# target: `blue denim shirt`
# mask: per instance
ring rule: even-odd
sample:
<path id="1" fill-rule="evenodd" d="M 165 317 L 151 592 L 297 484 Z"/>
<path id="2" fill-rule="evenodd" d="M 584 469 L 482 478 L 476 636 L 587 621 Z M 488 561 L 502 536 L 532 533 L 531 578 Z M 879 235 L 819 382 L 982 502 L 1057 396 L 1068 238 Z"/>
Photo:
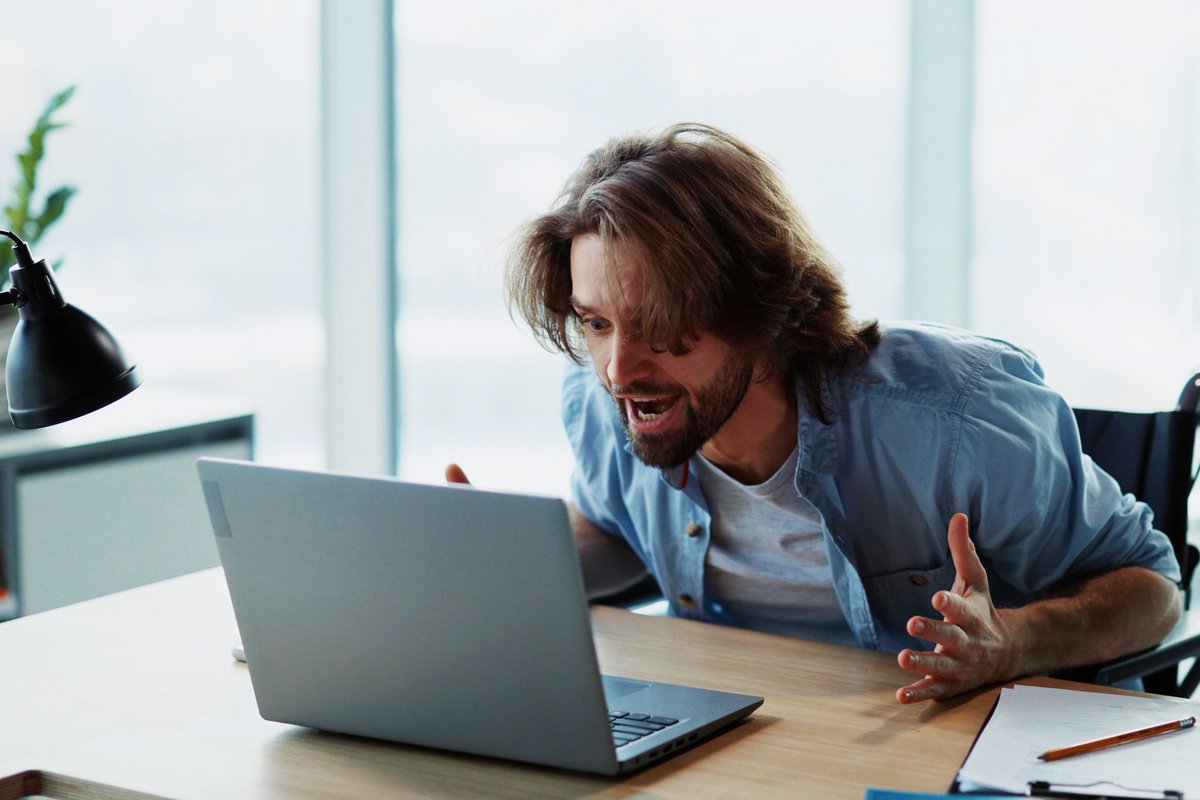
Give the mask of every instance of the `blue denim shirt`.
<path id="1" fill-rule="evenodd" d="M 955 512 L 967 512 L 972 536 L 997 606 L 1019 606 L 1089 574 L 1126 565 L 1146 566 L 1177 582 L 1181 575 L 1167 536 L 1152 528 L 1152 513 L 1082 454 L 1072 411 L 1062 397 L 1044 385 L 1041 367 L 1029 352 L 1004 342 L 937 325 L 904 323 L 883 326 L 882 341 L 862 367 L 828 380 L 822 390 L 832 422 L 823 425 L 800 403 L 795 489 L 819 510 L 836 595 L 852 630 L 863 647 L 894 652 L 904 648 L 929 649 L 933 645 L 907 635 L 906 624 L 911 615 L 933 615 L 932 595 L 952 585 L 955 573 L 947 542 L 948 521 Z M 676 616 L 728 624 L 720 604 L 706 594 L 704 575 L 711 517 L 693 466 L 664 471 L 644 465 L 631 452 L 616 406 L 589 364 L 569 367 L 563 389 L 563 419 L 576 459 L 571 498 L 580 512 L 602 529 L 625 539 L 657 578 Z"/>

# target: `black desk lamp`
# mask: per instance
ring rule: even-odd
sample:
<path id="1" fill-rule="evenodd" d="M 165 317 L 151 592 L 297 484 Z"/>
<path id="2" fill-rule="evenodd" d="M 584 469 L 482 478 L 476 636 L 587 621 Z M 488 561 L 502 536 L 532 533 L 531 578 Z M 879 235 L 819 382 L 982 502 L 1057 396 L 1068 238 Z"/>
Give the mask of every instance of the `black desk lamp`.
<path id="1" fill-rule="evenodd" d="M 141 377 L 136 366 L 128 363 L 115 339 L 104 326 L 87 314 L 62 300 L 51 267 L 43 260 L 34 261 L 26 244 L 12 232 L 0 231 L 15 242 L 13 249 L 17 262 L 10 270 L 11 288 L 0 293 L 0 305 L 16 305 L 20 317 L 9 347 L 6 371 L 6 386 L 10 415 L 16 428 L 41 428 L 86 415 L 123 397 L 140 385 Z"/>

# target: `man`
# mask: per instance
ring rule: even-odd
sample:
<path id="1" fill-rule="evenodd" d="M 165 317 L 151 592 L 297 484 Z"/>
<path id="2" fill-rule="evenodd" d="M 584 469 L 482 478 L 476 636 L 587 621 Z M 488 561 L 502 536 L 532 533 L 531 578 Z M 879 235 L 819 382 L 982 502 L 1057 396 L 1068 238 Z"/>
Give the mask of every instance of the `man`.
<path id="1" fill-rule="evenodd" d="M 508 273 L 509 297 L 541 341 L 575 359 L 562 390 L 564 421 L 577 461 L 572 487 L 572 517 L 589 591 L 594 597 L 632 584 L 650 569 L 679 616 L 898 652 L 899 665 L 921 677 L 896 692 L 901 703 L 946 697 L 992 682 L 1101 661 L 1151 646 L 1172 629 L 1180 614 L 1179 571 L 1166 536 L 1151 527 L 1151 514 L 1082 456 L 1069 406 L 1043 384 L 1041 369 L 1029 353 L 1006 343 L 939 326 L 859 324 L 851 320 L 839 273 L 802 218 L 773 168 L 749 146 L 717 128 L 688 124 L 613 141 L 585 159 L 550 212 L 529 222 L 514 250 Z"/>

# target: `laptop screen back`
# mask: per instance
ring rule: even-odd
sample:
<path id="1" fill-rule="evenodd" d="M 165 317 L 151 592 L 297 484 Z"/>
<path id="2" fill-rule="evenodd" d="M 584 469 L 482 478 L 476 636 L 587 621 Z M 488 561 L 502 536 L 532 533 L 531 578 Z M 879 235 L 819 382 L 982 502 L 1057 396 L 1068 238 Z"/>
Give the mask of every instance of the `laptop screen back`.
<path id="1" fill-rule="evenodd" d="M 600 772 L 612 771 L 615 761 L 576 550 L 564 503 L 560 499 L 291 470 L 217 459 L 202 459 L 198 466 L 261 714 L 267 719 L 466 752 Z"/>

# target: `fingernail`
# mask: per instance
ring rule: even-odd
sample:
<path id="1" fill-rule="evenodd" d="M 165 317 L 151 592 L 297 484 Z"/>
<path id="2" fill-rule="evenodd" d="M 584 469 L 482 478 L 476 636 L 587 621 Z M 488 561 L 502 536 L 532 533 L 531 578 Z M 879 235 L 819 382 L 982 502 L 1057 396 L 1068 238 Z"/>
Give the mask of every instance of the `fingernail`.
<path id="1" fill-rule="evenodd" d="M 913 698 L 913 694 L 912 690 L 904 690 L 903 695 L 905 700 L 910 700 Z"/>
<path id="2" fill-rule="evenodd" d="M 921 633 L 925 631 L 925 623 L 919 620 L 914 623 L 914 633 Z"/>

